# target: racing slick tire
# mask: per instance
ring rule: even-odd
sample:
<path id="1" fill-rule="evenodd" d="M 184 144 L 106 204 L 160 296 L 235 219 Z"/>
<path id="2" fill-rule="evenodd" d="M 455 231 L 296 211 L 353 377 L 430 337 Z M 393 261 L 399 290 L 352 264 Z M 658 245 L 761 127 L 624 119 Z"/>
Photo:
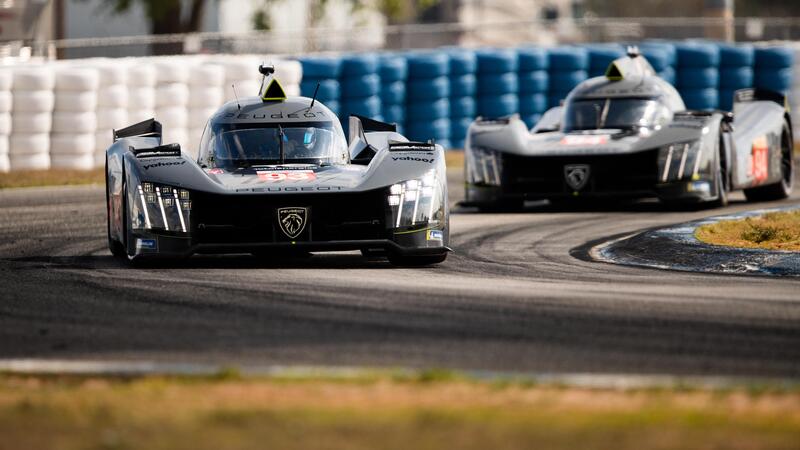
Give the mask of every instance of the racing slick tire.
<path id="1" fill-rule="evenodd" d="M 401 255 L 394 253 L 390 253 L 387 255 L 390 263 L 395 266 L 406 267 L 419 267 L 442 263 L 447 259 L 447 252 L 441 254 L 427 255 Z"/>
<path id="2" fill-rule="evenodd" d="M 106 163 L 106 196 L 107 218 L 107 233 L 109 250 L 114 257 L 124 260 L 128 260 L 127 252 L 124 244 L 114 239 L 112 239 L 110 231 L 111 227 L 111 221 L 109 205 L 108 179 L 107 162 Z M 125 224 L 125 232 L 127 232 L 127 195 L 123 195 L 123 220 Z M 123 181 L 123 193 L 126 188 L 126 182 Z"/>
<path id="3" fill-rule="evenodd" d="M 722 153 L 722 138 L 721 134 L 718 140 L 718 145 L 715 166 L 715 190 L 717 193 L 717 198 L 708 203 L 708 206 L 712 208 L 723 207 L 727 206 L 728 202 L 728 193 L 730 186 L 728 172 L 725 164 L 723 164 Z"/>
<path id="4" fill-rule="evenodd" d="M 752 202 L 781 200 L 789 197 L 792 193 L 794 181 L 794 167 L 792 138 L 788 124 L 784 123 L 784 127 L 781 139 L 781 179 L 779 182 L 759 187 L 744 190 L 744 194 L 747 200 Z"/>
<path id="5" fill-rule="evenodd" d="M 503 198 L 489 204 L 483 204 L 478 206 L 478 210 L 482 213 L 500 213 L 517 212 L 522 210 L 524 206 L 524 199 L 520 197 L 521 198 Z"/>

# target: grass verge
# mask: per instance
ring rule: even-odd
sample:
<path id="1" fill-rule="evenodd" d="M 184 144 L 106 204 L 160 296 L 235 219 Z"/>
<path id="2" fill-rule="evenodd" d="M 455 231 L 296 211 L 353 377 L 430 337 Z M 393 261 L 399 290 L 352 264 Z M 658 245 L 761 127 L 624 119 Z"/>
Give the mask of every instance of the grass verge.
<path id="1" fill-rule="evenodd" d="M 486 382 L 437 375 L 412 377 L 379 376 L 345 380 L 268 378 L 244 379 L 234 376 L 199 378 L 142 377 L 134 379 L 0 375 L 0 449 L 251 449 L 271 448 L 292 449 L 423 449 L 446 448 L 471 449 L 499 448 L 598 449 L 670 449 L 674 448 L 779 449 L 796 448 L 800 434 L 800 391 L 656 389 L 634 390 L 588 389 L 506 382 Z"/>
<path id="2" fill-rule="evenodd" d="M 800 210 L 795 211 L 779 212 L 768 213 L 763 216 L 726 221 L 701 226 L 695 231 L 695 235 L 700 241 L 715 245 L 749 248 L 759 248 L 775 250 L 789 250 L 800 251 Z"/>
<path id="3" fill-rule="evenodd" d="M 0 188 L 10 188 L 61 185 L 74 185 L 100 183 L 104 183 L 104 169 L 99 168 L 88 171 L 74 170 L 60 170 L 56 169 L 35 171 L 16 171 L 8 173 L 0 173 Z"/>

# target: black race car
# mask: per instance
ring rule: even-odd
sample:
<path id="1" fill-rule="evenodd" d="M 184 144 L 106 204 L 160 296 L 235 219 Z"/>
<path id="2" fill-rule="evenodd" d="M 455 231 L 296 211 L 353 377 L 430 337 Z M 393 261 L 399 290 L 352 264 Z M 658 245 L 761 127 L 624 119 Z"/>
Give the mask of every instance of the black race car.
<path id="1" fill-rule="evenodd" d="M 613 62 L 604 76 L 585 80 L 568 95 L 563 106 L 550 109 L 530 132 L 519 118 L 478 119 L 470 126 L 466 144 L 466 204 L 487 208 L 520 207 L 524 199 L 548 199 L 554 201 L 591 197 L 656 197 L 666 202 L 715 205 L 726 205 L 728 191 L 742 189 L 750 201 L 788 198 L 793 188 L 793 139 L 790 118 L 783 95 L 763 90 L 747 89 L 736 92 L 733 112 L 686 110 L 682 98 L 671 85 L 657 76 L 648 62 L 632 48 L 628 55 Z"/>
<path id="2" fill-rule="evenodd" d="M 198 253 L 249 253 L 271 257 L 322 251 L 360 250 L 366 255 L 385 255 L 395 265 L 423 265 L 444 262 L 449 250 L 449 216 L 443 147 L 427 142 L 412 142 L 396 132 L 396 126 L 360 117 L 351 117 L 349 147 L 337 116 L 314 98 L 287 97 L 270 67 L 260 67 L 265 77 L 259 96 L 226 103 L 210 119 L 203 134 L 198 160 L 191 159 L 175 144 L 162 143 L 160 123 L 152 119 L 114 132 L 114 142 L 106 152 L 106 177 L 109 248 L 113 254 L 131 261 L 160 257 L 183 257 Z"/>

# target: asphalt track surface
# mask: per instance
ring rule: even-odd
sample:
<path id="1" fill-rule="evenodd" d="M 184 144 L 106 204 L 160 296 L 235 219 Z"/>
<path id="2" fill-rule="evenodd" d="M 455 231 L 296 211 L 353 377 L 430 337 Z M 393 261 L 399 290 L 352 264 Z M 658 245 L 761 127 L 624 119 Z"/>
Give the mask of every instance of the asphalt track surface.
<path id="1" fill-rule="evenodd" d="M 576 258 L 570 251 L 597 239 L 728 212 L 767 207 L 788 202 L 749 204 L 734 194 L 732 205 L 723 210 L 686 212 L 669 210 L 650 202 L 560 211 L 533 205 L 521 213 L 501 214 L 454 213 L 451 217 L 453 254 L 438 267 L 416 269 L 394 268 L 382 260 L 366 260 L 356 253 L 318 254 L 308 260 L 266 261 L 247 256 L 195 257 L 184 263 L 148 268 L 130 268 L 114 259 L 106 249 L 104 199 L 101 186 L 0 190 L 0 357 L 214 364 L 229 366 L 304 365 L 439 368 L 544 373 L 602 373 L 788 377 L 800 377 L 800 279 L 698 274 L 619 266 Z M 461 195 L 459 171 L 451 171 L 451 202 Z"/>

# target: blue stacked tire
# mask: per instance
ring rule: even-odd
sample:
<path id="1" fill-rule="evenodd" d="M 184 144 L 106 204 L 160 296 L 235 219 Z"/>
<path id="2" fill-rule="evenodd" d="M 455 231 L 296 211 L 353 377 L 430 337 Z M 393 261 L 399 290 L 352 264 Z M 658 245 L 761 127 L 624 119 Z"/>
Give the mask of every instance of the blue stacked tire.
<path id="1" fill-rule="evenodd" d="M 477 57 L 473 50 L 453 49 L 448 51 L 450 67 L 449 83 L 450 91 L 450 119 L 451 123 L 450 136 L 450 143 L 453 148 L 463 148 L 468 127 L 477 114 L 477 104 L 476 100 L 477 86 Z"/>
<path id="2" fill-rule="evenodd" d="M 660 41 L 646 41 L 639 44 L 638 47 L 641 53 L 650 63 L 654 70 L 658 73 L 662 72 L 668 69 L 674 69 L 677 61 L 677 52 L 674 44 Z"/>
<path id="3" fill-rule="evenodd" d="M 588 76 L 591 77 L 603 76 L 611 63 L 619 57 L 625 56 L 625 50 L 621 45 L 611 44 L 593 44 L 584 46 L 587 50 L 589 54 L 589 61 Z"/>
<path id="4" fill-rule="evenodd" d="M 793 51 L 787 47 L 761 47 L 755 49 L 754 60 L 754 87 L 759 88 L 766 89 L 777 92 L 788 93 L 792 86 Z"/>
<path id="5" fill-rule="evenodd" d="M 519 68 L 519 57 L 516 51 L 507 49 L 482 49 L 477 52 L 477 77 L 478 81 L 477 98 L 478 115 L 488 118 L 496 118 L 510 115 L 519 112 L 519 102 L 518 98 L 519 82 L 517 73 Z"/>
<path id="6" fill-rule="evenodd" d="M 552 48 L 548 52 L 549 71 L 548 102 L 548 107 L 553 107 L 558 106 L 561 102 L 577 84 L 588 78 L 589 60 L 589 53 L 585 48 L 564 46 Z"/>
<path id="7" fill-rule="evenodd" d="M 341 87 L 339 82 L 339 78 L 341 73 L 341 62 L 340 58 L 327 57 L 310 57 L 300 59 L 303 72 L 303 78 L 300 85 L 301 95 L 311 97 L 316 93 L 317 100 L 324 104 L 333 111 L 337 112 L 341 95 Z"/>
<path id="8" fill-rule="evenodd" d="M 720 47 L 714 44 L 698 42 L 679 43 L 676 47 L 677 53 L 677 73 L 676 86 L 688 109 L 708 110 L 719 108 L 719 79 Z"/>
<path id="9" fill-rule="evenodd" d="M 378 120 L 382 120 L 380 91 L 381 81 L 379 73 L 379 57 L 374 54 L 355 54 L 342 57 L 340 78 L 341 94 L 339 116 L 346 134 L 348 132 L 349 120 L 349 115 L 359 115 Z"/>
<path id="10" fill-rule="evenodd" d="M 385 54 L 380 57 L 379 66 L 379 73 L 381 81 L 380 94 L 382 105 L 382 112 L 383 120 L 389 123 L 395 123 L 399 131 L 403 131 L 405 121 L 406 83 L 408 76 L 408 65 L 404 56 L 396 54 Z"/>
<path id="11" fill-rule="evenodd" d="M 408 74 L 406 85 L 406 93 L 405 130 L 408 137 L 413 140 L 425 141 L 432 139 L 441 144 L 449 147 L 450 131 L 450 85 L 449 81 L 450 65 L 450 59 L 447 53 L 443 51 L 410 53 L 406 55 Z"/>
<path id="12" fill-rule="evenodd" d="M 728 45 L 724 44 L 720 46 L 719 108 L 728 111 L 732 110 L 733 104 L 733 97 L 736 90 L 752 87 L 754 82 L 754 73 L 753 66 L 755 58 L 755 52 L 753 47 L 749 45 Z"/>
<path id="13" fill-rule="evenodd" d="M 519 60 L 519 88 L 518 97 L 520 117 L 530 129 L 548 107 L 547 95 L 549 87 L 549 75 L 547 70 L 549 66 L 548 52 L 544 48 L 528 47 L 517 49 Z"/>

